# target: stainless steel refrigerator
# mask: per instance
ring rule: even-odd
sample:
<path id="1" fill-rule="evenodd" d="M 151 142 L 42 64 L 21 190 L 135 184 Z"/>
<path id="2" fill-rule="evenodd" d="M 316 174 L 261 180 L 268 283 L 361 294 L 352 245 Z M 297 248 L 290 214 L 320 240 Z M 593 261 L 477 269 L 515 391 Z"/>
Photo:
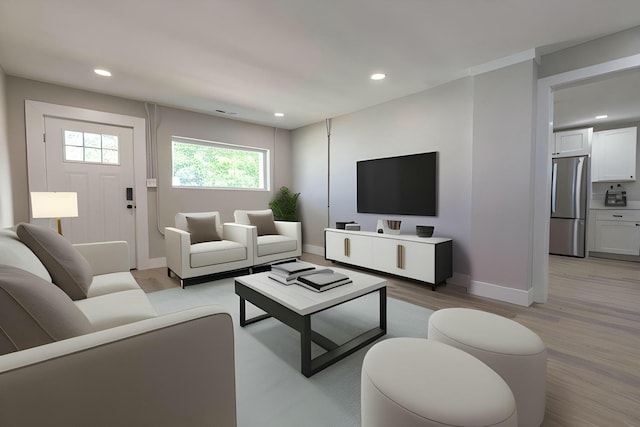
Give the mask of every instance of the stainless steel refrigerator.
<path id="1" fill-rule="evenodd" d="M 585 235 L 589 179 L 588 156 L 581 156 L 577 157 L 553 158 L 552 170 L 551 207 L 549 251 L 552 254 L 585 257 Z"/>

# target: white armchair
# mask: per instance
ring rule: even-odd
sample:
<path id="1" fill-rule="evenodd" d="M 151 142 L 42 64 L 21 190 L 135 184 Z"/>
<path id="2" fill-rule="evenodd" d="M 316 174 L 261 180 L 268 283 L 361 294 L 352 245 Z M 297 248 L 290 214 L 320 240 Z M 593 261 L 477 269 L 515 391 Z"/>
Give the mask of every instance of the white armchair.
<path id="1" fill-rule="evenodd" d="M 170 277 L 172 272 L 179 277 L 182 288 L 186 285 L 200 282 L 206 280 L 205 276 L 242 269 L 249 269 L 253 266 L 254 254 L 253 230 L 249 226 L 231 223 L 220 224 L 220 216 L 218 212 L 201 212 L 197 213 L 178 213 L 175 217 L 175 227 L 165 227 L 165 244 L 168 273 Z M 189 220 L 198 219 L 207 220 L 213 217 L 212 224 L 215 223 L 215 233 L 222 240 L 207 241 L 192 243 L 192 234 L 189 230 Z"/>
<path id="2" fill-rule="evenodd" d="M 277 261 L 294 258 L 299 258 L 302 254 L 302 234 L 300 222 L 278 221 L 273 221 L 273 214 L 270 208 L 265 210 L 235 210 L 234 215 L 235 223 L 251 227 L 252 233 L 252 240 L 255 245 L 253 250 L 254 266 L 272 263 Z M 275 230 L 268 231 L 266 235 L 260 230 L 264 224 L 269 230 L 271 222 L 275 225 Z M 253 226 L 250 217 L 253 217 Z"/>

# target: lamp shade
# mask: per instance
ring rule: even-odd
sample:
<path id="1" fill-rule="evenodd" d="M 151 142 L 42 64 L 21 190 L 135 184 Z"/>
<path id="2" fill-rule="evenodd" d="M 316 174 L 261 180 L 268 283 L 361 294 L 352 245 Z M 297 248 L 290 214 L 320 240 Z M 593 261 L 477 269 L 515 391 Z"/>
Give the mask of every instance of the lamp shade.
<path id="1" fill-rule="evenodd" d="M 33 218 L 57 218 L 78 217 L 78 213 L 77 192 L 31 192 L 31 209 Z"/>

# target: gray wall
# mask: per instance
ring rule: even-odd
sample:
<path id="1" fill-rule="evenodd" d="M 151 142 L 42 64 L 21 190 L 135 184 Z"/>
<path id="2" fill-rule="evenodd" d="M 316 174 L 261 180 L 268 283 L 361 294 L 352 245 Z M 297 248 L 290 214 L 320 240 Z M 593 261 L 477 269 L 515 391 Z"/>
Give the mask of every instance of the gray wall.
<path id="1" fill-rule="evenodd" d="M 281 185 L 291 186 L 290 132 L 260 125 L 251 124 L 229 119 L 165 107 L 159 107 L 158 150 L 158 189 L 148 189 L 149 235 L 150 258 L 164 257 L 164 242 L 159 230 L 173 224 L 173 217 L 177 211 L 192 211 L 219 210 L 224 221 L 232 221 L 234 209 L 247 208 L 265 208 Z M 170 139 L 172 135 L 197 138 L 237 144 L 270 148 L 272 155 L 272 190 L 268 192 L 217 190 L 174 189 L 170 187 L 171 160 L 170 155 Z M 146 114 L 143 102 L 131 100 L 14 77 L 6 76 L 6 96 L 9 142 L 9 158 L 11 166 L 10 183 L 11 200 L 13 207 L 13 223 L 29 220 L 24 104 L 25 99 L 146 118 Z M 141 159 L 137 167 L 146 168 L 146 159 Z M 0 151 L 2 148 L 2 123 L 0 118 Z M 156 198 L 160 202 L 156 210 Z"/>
<path id="2" fill-rule="evenodd" d="M 452 237 L 454 241 L 454 278 L 461 285 L 481 283 L 517 290 L 530 290 L 532 217 L 530 211 L 532 200 L 533 149 L 536 66 L 532 60 L 515 65 L 481 75 L 458 80 L 424 92 L 392 101 L 351 114 L 332 119 L 330 160 L 328 165 L 317 165 L 327 160 L 327 140 L 324 122 L 293 131 L 294 169 L 295 188 L 306 196 L 303 205 L 305 218 L 314 218 L 314 225 L 305 224 L 305 242 L 317 247 L 324 247 L 322 229 L 327 222 L 326 171 L 330 170 L 330 227 L 335 226 L 335 221 L 356 220 L 366 230 L 373 230 L 377 219 L 385 215 L 361 214 L 356 213 L 356 160 L 433 151 L 439 151 L 438 217 L 393 216 L 402 220 L 402 233 L 414 233 L 416 224 L 435 225 L 435 235 Z"/>
<path id="3" fill-rule="evenodd" d="M 538 74 L 539 78 L 546 77 L 564 72 L 634 55 L 640 54 L 640 26 L 639 26 L 572 47 L 542 56 Z"/>
<path id="4" fill-rule="evenodd" d="M 302 224 L 303 238 L 303 250 L 323 255 L 324 241 L 323 229 L 328 226 L 327 214 L 328 210 L 327 192 L 328 184 L 328 161 L 327 132 L 325 123 L 318 123 L 313 125 L 297 129 L 292 132 L 292 162 L 294 189 L 300 193 L 299 200 L 299 213 Z"/>
<path id="5" fill-rule="evenodd" d="M 220 212 L 222 222 L 232 222 L 234 209 L 265 209 L 281 186 L 292 187 L 290 131 L 271 128 L 266 126 L 251 124 L 234 120 L 165 107 L 160 107 L 159 112 L 159 123 L 157 139 L 158 162 L 159 222 L 161 228 L 174 225 L 174 217 L 177 212 L 186 212 L 215 210 Z M 271 191 L 195 189 L 175 188 L 171 186 L 171 136 L 180 136 L 269 149 L 272 156 Z M 155 226 L 155 194 L 157 190 L 150 190 L 150 229 L 150 257 L 164 256 L 164 246 L 161 235 Z"/>
<path id="6" fill-rule="evenodd" d="M 534 118 L 536 67 L 532 60 L 521 63 L 477 76 L 475 80 L 473 130 L 473 186 L 471 231 L 472 237 L 471 256 L 472 262 L 472 281 L 522 290 L 529 290 L 532 220 L 531 212 L 533 179 Z"/>
<path id="7" fill-rule="evenodd" d="M 472 114 L 473 78 L 465 78 L 421 93 L 392 101 L 351 114 L 331 119 L 330 175 L 330 226 L 335 228 L 335 222 L 353 220 L 359 222 L 364 230 L 374 231 L 377 218 L 397 218 L 402 220 L 402 233 L 415 233 L 415 224 L 435 225 L 435 235 L 452 237 L 454 241 L 454 269 L 457 274 L 469 275 L 469 265 L 471 196 Z M 356 162 L 360 160 L 432 151 L 439 151 L 439 176 L 438 217 L 361 214 L 356 213 Z M 304 198 L 302 204 L 304 216 L 305 243 L 318 247 L 324 247 L 323 229 L 327 223 L 327 141 L 325 123 L 320 123 L 293 131 L 294 182 Z"/>
<path id="8" fill-rule="evenodd" d="M 14 225 L 13 214 L 13 203 L 11 179 L 11 166 L 9 154 L 9 147 L 6 95 L 6 80 L 4 71 L 0 67 L 0 227 L 9 227 Z"/>

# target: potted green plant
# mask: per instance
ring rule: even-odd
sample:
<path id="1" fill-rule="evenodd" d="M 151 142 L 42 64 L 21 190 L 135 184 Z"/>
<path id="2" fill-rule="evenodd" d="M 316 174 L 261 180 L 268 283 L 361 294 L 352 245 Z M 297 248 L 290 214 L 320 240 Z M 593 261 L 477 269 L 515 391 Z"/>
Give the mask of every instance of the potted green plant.
<path id="1" fill-rule="evenodd" d="M 276 196 L 269 204 L 269 206 L 273 212 L 275 220 L 292 221 L 298 221 L 297 206 L 297 201 L 300 193 L 292 193 L 286 186 L 282 186 L 279 193 Z"/>

